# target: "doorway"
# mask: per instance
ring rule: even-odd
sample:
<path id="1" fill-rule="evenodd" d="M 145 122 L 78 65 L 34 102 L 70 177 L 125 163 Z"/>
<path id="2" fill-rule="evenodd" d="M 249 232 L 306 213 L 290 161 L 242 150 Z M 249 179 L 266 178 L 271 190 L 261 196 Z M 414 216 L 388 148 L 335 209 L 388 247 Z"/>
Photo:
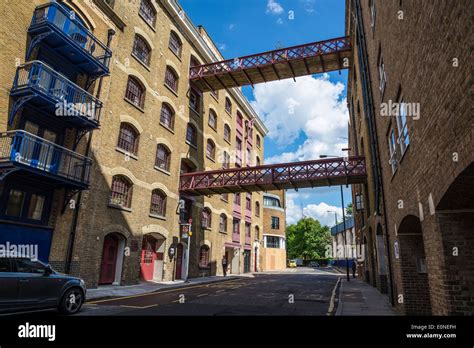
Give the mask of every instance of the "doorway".
<path id="1" fill-rule="evenodd" d="M 104 239 L 102 258 L 101 265 L 99 281 L 99 285 L 110 284 L 114 282 L 116 274 L 117 258 L 119 247 L 119 241 L 118 237 L 113 234 L 108 234 Z"/>

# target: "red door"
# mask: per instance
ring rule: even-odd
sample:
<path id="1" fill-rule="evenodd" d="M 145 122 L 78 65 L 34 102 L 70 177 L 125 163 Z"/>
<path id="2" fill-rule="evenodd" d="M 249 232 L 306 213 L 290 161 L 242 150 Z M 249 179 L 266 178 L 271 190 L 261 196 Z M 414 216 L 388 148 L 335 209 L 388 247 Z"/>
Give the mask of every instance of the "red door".
<path id="1" fill-rule="evenodd" d="M 182 277 L 182 262 L 183 250 L 183 246 L 182 244 L 178 244 L 177 248 L 176 257 L 176 270 L 175 279 L 181 279 Z"/>
<path id="2" fill-rule="evenodd" d="M 118 249 L 118 238 L 112 235 L 107 235 L 104 240 L 102 259 L 100 275 L 99 280 L 99 284 L 112 284 L 115 279 L 115 274 L 116 264 Z"/>
<path id="3" fill-rule="evenodd" d="M 157 260 L 156 245 L 156 240 L 152 237 L 146 236 L 143 241 L 140 266 L 141 270 L 142 278 L 147 281 L 149 280 L 153 280 L 154 266 L 156 258 Z"/>

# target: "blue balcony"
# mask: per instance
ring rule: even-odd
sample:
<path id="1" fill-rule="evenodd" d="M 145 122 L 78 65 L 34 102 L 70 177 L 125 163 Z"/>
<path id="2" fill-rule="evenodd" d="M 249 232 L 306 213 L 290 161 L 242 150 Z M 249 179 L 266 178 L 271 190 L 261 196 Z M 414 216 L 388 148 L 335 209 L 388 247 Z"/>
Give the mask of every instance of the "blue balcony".
<path id="1" fill-rule="evenodd" d="M 12 124 L 13 118 L 18 110 L 27 103 L 30 106 L 41 111 L 47 117 L 53 117 L 55 122 L 65 122 L 71 127 L 76 128 L 93 129 L 99 127 L 100 112 L 102 107 L 101 101 L 44 63 L 39 61 L 32 61 L 18 67 L 10 94 L 15 99 L 10 115 L 9 123 Z"/>
<path id="2" fill-rule="evenodd" d="M 92 160 L 89 158 L 32 134 L 22 130 L 16 130 L 7 132 L 0 133 L 0 172 L 4 176 L 13 172 L 19 172 L 38 177 L 44 182 L 48 182 L 52 184 L 75 189 L 86 189 L 89 184 L 89 177 Z"/>
<path id="3" fill-rule="evenodd" d="M 30 55 L 34 47 L 40 44 L 45 44 L 71 64 L 74 69 L 91 76 L 101 76 L 109 73 L 109 65 L 112 51 L 89 31 L 74 14 L 74 12 L 63 5 L 54 2 L 36 6 L 28 32 L 30 35 L 31 40 L 26 57 L 26 61 L 30 59 Z"/>

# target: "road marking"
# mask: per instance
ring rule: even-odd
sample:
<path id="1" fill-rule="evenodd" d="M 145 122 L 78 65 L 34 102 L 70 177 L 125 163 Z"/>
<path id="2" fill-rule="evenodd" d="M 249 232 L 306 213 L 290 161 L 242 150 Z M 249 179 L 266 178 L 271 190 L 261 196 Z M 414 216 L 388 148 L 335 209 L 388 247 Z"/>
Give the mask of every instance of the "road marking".
<path id="1" fill-rule="evenodd" d="M 330 301 L 330 303 L 327 314 L 328 316 L 332 315 L 332 313 L 334 309 L 335 298 L 336 290 L 338 285 L 341 280 L 340 276 L 333 289 L 332 294 Z"/>
<path id="2" fill-rule="evenodd" d="M 227 290 L 223 289 L 221 290 L 217 290 L 216 293 L 224 292 Z"/>
<path id="3" fill-rule="evenodd" d="M 120 300 L 125 299 L 133 298 L 142 297 L 164 293 L 179 291 L 183 291 L 189 289 L 195 288 L 204 287 L 207 285 L 205 284 L 199 284 L 201 285 L 190 286 L 186 286 L 174 289 L 160 291 L 142 294 L 134 295 L 119 297 L 108 299 L 94 301 L 90 302 L 85 302 L 88 304 L 93 304 L 107 302 Z M 233 280 L 223 280 L 219 282 L 227 282 L 236 281 L 232 279 Z"/>
<path id="4" fill-rule="evenodd" d="M 120 305 L 120 307 L 130 308 L 137 309 L 144 309 L 158 306 L 158 304 L 152 304 L 154 305 L 142 306 L 138 306 L 124 305 Z"/>
<path id="5" fill-rule="evenodd" d="M 172 303 L 176 303 L 180 301 L 181 300 L 176 300 L 172 301 Z"/>
<path id="6" fill-rule="evenodd" d="M 201 297 L 209 295 L 208 293 L 204 294 L 201 294 L 196 297 Z"/>

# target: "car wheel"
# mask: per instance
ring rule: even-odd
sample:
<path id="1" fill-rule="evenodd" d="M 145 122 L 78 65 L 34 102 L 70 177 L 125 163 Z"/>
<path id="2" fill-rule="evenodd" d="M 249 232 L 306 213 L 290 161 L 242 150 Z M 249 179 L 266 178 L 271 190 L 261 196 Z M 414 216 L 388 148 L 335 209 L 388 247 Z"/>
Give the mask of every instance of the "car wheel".
<path id="1" fill-rule="evenodd" d="M 82 290 L 76 287 L 67 290 L 64 294 L 61 300 L 59 307 L 59 311 L 64 314 L 68 315 L 78 313 L 81 308 L 84 301 L 84 296 Z"/>

